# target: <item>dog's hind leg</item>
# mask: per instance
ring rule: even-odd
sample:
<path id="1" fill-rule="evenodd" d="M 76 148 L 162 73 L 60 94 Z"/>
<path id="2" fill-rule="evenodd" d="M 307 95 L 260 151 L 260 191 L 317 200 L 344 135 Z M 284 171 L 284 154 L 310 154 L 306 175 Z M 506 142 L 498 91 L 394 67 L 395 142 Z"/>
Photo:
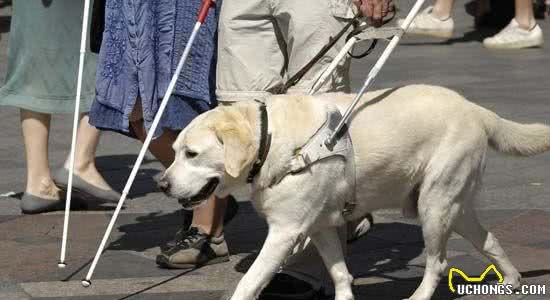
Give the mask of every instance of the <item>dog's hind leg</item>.
<path id="1" fill-rule="evenodd" d="M 453 178 L 452 172 L 444 172 L 446 173 L 425 181 L 420 189 L 420 196 L 418 202 L 418 214 L 422 229 L 425 244 L 426 262 L 426 266 L 423 278 L 420 285 L 409 299 L 412 300 L 427 300 L 431 298 L 440 281 L 447 267 L 446 247 L 452 228 L 453 222 L 460 208 L 460 200 L 463 195 L 467 180 L 467 176 Z"/>
<path id="2" fill-rule="evenodd" d="M 470 242 L 497 267 L 497 270 L 503 274 L 504 280 L 503 284 L 510 284 L 515 288 L 519 288 L 521 276 L 517 270 L 512 264 L 494 235 L 483 228 L 479 221 L 473 208 L 469 206 L 462 211 L 458 216 L 453 230 Z"/>
<path id="3" fill-rule="evenodd" d="M 353 300 L 354 298 L 351 287 L 354 278 L 350 275 L 346 265 L 340 240 L 336 228 L 330 227 L 320 231 L 310 236 L 331 276 L 332 279 L 335 286 L 335 300 Z"/>

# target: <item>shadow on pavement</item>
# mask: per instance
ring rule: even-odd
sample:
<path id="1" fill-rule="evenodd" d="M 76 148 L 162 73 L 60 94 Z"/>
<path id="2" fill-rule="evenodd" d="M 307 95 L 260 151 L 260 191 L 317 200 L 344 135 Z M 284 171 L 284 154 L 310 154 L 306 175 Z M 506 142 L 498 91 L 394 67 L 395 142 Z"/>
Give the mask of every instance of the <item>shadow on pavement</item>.
<path id="1" fill-rule="evenodd" d="M 124 234 L 109 245 L 107 249 L 112 250 L 128 250 L 140 252 L 162 245 L 171 240 L 179 229 L 190 224 L 192 216 L 190 212 L 182 209 L 169 213 L 153 212 L 146 215 L 136 217 L 134 222 L 119 226 L 117 230 Z M 229 246 L 230 253 L 235 254 L 256 252 L 262 245 L 267 232 L 267 228 L 264 220 L 259 217 L 254 211 L 250 202 L 240 202 L 238 212 L 234 219 L 226 226 L 225 237 Z"/>
<path id="2" fill-rule="evenodd" d="M 72 197 L 71 204 L 71 211 L 105 211 L 114 210 L 112 203 L 104 202 L 90 201 L 83 199 L 81 199 L 75 196 L 76 197 Z M 22 197 L 25 192 L 19 192 L 15 194 L 8 197 L 11 198 L 16 199 L 20 202 Z M 122 207 L 122 211 L 126 208 Z M 107 204 L 107 206 L 103 205 Z"/>
<path id="3" fill-rule="evenodd" d="M 119 300 L 123 300 L 128 299 L 141 294 L 156 287 L 160 286 L 171 281 L 190 273 L 197 269 L 190 269 L 180 273 L 160 282 L 142 289 L 129 295 L 123 297 L 118 299 Z"/>
<path id="4" fill-rule="evenodd" d="M 171 240 L 179 229 L 183 226 L 184 222 L 190 222 L 190 214 L 186 211 L 182 209 L 168 214 L 156 212 L 150 213 L 146 215 L 137 217 L 134 223 L 119 226 L 118 230 L 124 234 L 121 237 L 109 244 L 107 250 L 128 250 L 140 252 L 162 245 Z"/>
<path id="5" fill-rule="evenodd" d="M 433 46 L 442 45 L 452 45 L 456 43 L 481 42 L 486 38 L 494 35 L 500 31 L 495 28 L 483 28 L 479 29 L 472 30 L 468 32 L 465 32 L 463 36 L 459 37 L 454 37 L 446 40 L 438 41 L 432 42 L 434 41 L 418 42 L 409 42 L 405 41 L 400 45 L 405 46 L 418 46 L 422 45 L 426 46 L 429 45 Z"/>
<path id="6" fill-rule="evenodd" d="M 133 166 L 137 158 L 137 155 L 122 154 L 124 155 L 118 155 L 100 156 L 96 158 L 96 166 L 110 186 L 121 193 L 131 172 Z M 157 161 L 146 157 L 143 161 L 140 169 L 137 175 L 130 193 L 129 197 L 140 197 L 156 191 L 156 185 L 155 177 L 159 175 L 160 171 L 158 169 L 148 168 L 143 168 L 143 166 Z"/>

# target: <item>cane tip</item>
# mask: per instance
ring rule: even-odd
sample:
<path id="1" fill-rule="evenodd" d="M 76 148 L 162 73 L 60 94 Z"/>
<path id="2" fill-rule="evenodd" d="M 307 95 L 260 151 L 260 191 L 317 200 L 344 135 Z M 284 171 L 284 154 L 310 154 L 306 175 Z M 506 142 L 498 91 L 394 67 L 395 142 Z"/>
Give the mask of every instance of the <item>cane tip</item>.
<path id="1" fill-rule="evenodd" d="M 88 287 L 92 285 L 90 284 L 92 284 L 90 280 L 85 280 L 87 279 L 83 280 L 82 279 L 82 283 L 81 281 L 83 287 L 87 288 Z"/>
<path id="2" fill-rule="evenodd" d="M 66 263 L 62 262 L 58 262 L 58 268 L 62 269 L 66 267 L 67 266 Z"/>

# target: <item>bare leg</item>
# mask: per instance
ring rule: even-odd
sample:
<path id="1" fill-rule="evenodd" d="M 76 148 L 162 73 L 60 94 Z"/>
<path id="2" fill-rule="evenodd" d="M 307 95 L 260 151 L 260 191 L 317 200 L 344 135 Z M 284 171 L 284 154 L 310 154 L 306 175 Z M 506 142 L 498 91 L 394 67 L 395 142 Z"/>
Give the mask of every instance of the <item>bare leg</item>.
<path id="1" fill-rule="evenodd" d="M 156 157 L 165 168 L 168 168 L 174 160 L 175 154 L 172 148 L 172 145 L 176 139 L 179 132 L 168 130 L 164 130 L 162 135 L 152 140 L 149 147 L 149 151 Z M 132 112 L 130 119 L 130 125 L 137 137 L 141 142 L 145 141 L 147 134 L 144 124 L 143 117 L 143 113 L 141 105 L 141 99 L 138 98 Z"/>
<path id="2" fill-rule="evenodd" d="M 535 23 L 533 7 L 531 0 L 515 0 L 515 19 L 519 24 L 521 28 L 528 30 L 532 29 L 533 25 Z"/>
<path id="3" fill-rule="evenodd" d="M 432 15 L 441 20 L 443 20 L 448 19 L 451 15 L 454 3 L 454 0 L 437 0 L 434 4 L 433 8 Z"/>
<path id="4" fill-rule="evenodd" d="M 178 134 L 176 131 L 164 130 L 162 135 L 152 140 L 149 147 L 149 151 L 154 155 L 165 168 L 167 168 L 171 165 L 174 160 L 175 154 L 171 146 L 176 139 Z M 134 132 L 137 136 L 140 141 L 144 142 L 146 137 L 147 133 L 144 128 L 143 120 L 138 120 L 130 123 Z"/>
<path id="5" fill-rule="evenodd" d="M 54 183 L 51 176 L 48 159 L 48 141 L 51 116 L 47 114 L 21 109 L 20 114 L 24 141 L 26 153 L 27 171 L 27 176 L 26 193 L 27 193 L 47 199 L 57 200 L 60 198 L 59 189 Z"/>
<path id="6" fill-rule="evenodd" d="M 216 237 L 220 236 L 223 232 L 224 227 L 223 226 L 224 219 L 227 203 L 226 199 L 219 199 L 213 196 L 211 196 L 205 205 L 199 207 L 194 210 L 193 216 L 192 225 L 196 226 L 202 229 L 206 233 Z"/>
<path id="7" fill-rule="evenodd" d="M 110 190 L 112 189 L 99 172 L 96 167 L 95 162 L 96 151 L 100 136 L 100 131 L 90 125 L 88 121 L 89 119 L 87 115 L 82 115 L 80 121 L 77 139 L 77 145 L 75 155 L 75 174 L 79 175 L 84 180 L 93 185 L 105 190 Z M 69 159 L 68 157 L 65 163 L 65 168 L 69 168 Z"/>

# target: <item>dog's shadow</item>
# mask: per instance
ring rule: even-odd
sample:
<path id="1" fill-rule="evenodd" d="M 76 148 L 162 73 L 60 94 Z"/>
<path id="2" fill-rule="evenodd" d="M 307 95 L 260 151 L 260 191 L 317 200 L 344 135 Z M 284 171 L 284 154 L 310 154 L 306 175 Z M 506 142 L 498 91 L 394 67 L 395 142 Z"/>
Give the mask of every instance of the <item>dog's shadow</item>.
<path id="1" fill-rule="evenodd" d="M 410 279 L 408 275 L 406 279 L 401 279 L 397 276 L 392 276 L 393 273 L 406 273 L 411 269 L 415 269 L 416 273 L 423 272 L 423 267 L 416 267 L 411 265 L 411 261 L 422 254 L 424 246 L 420 226 L 402 223 L 376 223 L 366 236 L 348 246 L 348 255 L 346 261 L 351 273 L 358 283 L 372 277 L 382 278 L 384 280 L 377 280 L 363 284 L 356 284 L 354 290 L 358 294 L 376 295 L 375 299 L 382 299 L 384 295 L 395 295 L 397 290 L 404 298 L 409 297 L 420 282 L 421 277 Z M 235 265 L 235 270 L 242 273 L 246 272 L 256 258 L 266 234 L 267 226 L 256 230 L 244 231 L 240 234 L 248 236 L 248 240 L 243 245 L 235 245 L 235 250 L 250 251 Z M 239 228 L 245 228 L 247 224 L 240 224 L 236 222 L 235 226 Z M 238 242 L 243 242 L 241 237 Z M 453 299 L 445 296 L 445 299 Z M 259 221 L 254 219 L 254 223 Z"/>
<path id="2" fill-rule="evenodd" d="M 348 246 L 347 264 L 355 279 L 354 291 L 355 295 L 365 295 L 378 299 L 400 299 L 409 297 L 420 284 L 424 270 L 424 259 L 419 257 L 423 254 L 424 245 L 421 229 L 418 225 L 395 222 L 391 223 L 376 223 L 366 235 Z M 181 210 L 168 214 L 152 213 L 138 217 L 132 222 L 118 227 L 123 234 L 109 245 L 108 250 L 130 250 L 140 252 L 159 246 L 172 239 L 174 235 L 184 223 L 188 224 L 192 216 L 187 211 Z M 265 222 L 254 210 L 250 202 L 240 202 L 238 213 L 230 224 L 226 226 L 225 237 L 233 255 L 232 259 L 239 259 L 234 268 L 237 272 L 245 273 L 256 258 L 267 234 L 267 226 Z M 457 299 L 457 295 L 450 292 L 447 283 L 447 277 L 443 277 L 432 299 Z M 550 270 L 540 270 L 521 273 L 524 278 L 542 276 L 550 273 Z M 496 280 L 495 276 L 488 276 L 488 280 Z M 455 284 L 459 284 L 461 279 L 457 278 Z"/>

